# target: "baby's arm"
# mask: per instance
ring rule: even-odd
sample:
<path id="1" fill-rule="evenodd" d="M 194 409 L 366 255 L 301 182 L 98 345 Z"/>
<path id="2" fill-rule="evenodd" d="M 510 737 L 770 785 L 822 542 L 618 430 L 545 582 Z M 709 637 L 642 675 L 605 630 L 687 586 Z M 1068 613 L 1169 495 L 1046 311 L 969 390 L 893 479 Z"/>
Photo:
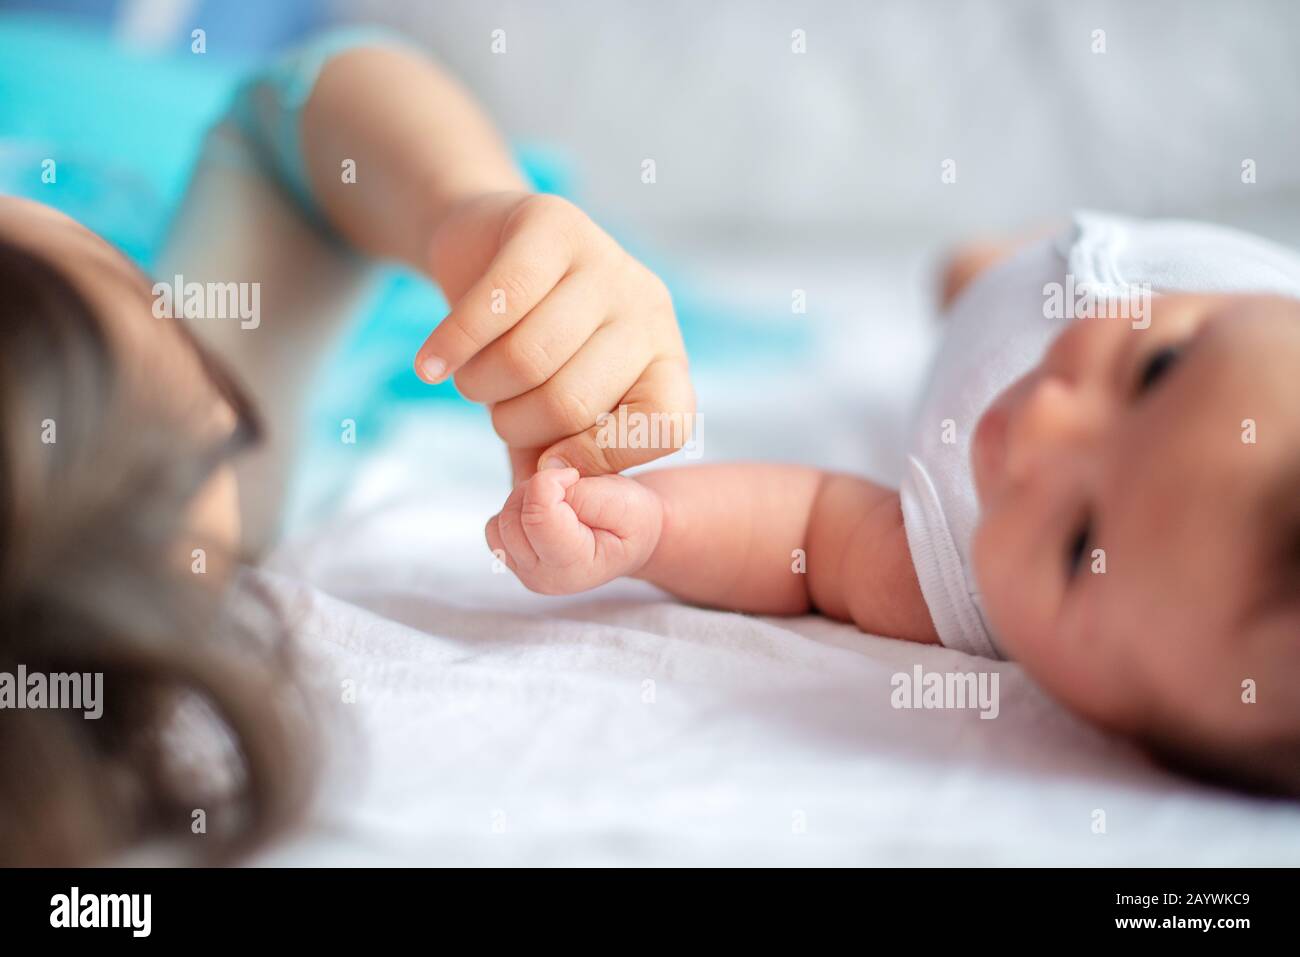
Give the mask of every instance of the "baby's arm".
<path id="1" fill-rule="evenodd" d="M 924 642 L 938 641 L 910 561 L 897 493 L 862 479 L 796 466 L 739 463 L 657 471 L 632 479 L 620 475 L 581 480 L 573 470 L 545 470 L 515 490 L 503 511 L 488 524 L 488 540 L 530 588 L 549 593 L 577 592 L 626 574 L 645 579 L 690 602 L 761 614 L 799 614 L 816 611 L 876 634 Z"/>

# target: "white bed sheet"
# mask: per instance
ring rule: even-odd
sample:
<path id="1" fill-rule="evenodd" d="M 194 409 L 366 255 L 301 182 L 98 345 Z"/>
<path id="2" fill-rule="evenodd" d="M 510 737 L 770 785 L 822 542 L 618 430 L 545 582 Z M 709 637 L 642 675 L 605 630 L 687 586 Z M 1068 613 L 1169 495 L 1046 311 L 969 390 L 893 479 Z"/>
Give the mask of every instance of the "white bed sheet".
<path id="1" fill-rule="evenodd" d="M 549 865 L 1300 864 L 1300 806 L 1207 789 L 1157 769 L 1132 748 L 1078 722 L 1038 691 L 1017 666 L 865 635 L 819 618 L 758 618 L 683 606 L 644 583 L 617 582 L 581 597 L 549 598 L 529 594 L 511 575 L 494 570 L 481 529 L 506 492 L 503 462 L 484 415 L 452 409 L 420 416 L 378 449 L 356 446 L 361 465 L 327 522 L 289 538 L 264 573 L 301 611 L 298 632 L 307 653 L 321 664 L 337 715 L 354 733 L 331 738 L 333 757 L 320 802 L 304 829 L 260 857 L 265 864 L 526 864 Z M 845 268 L 805 283 L 818 291 L 823 329 L 837 329 L 839 346 L 813 356 L 819 376 L 797 367 L 698 372 L 710 459 L 767 453 L 888 474 L 899 421 L 924 360 L 929 333 L 921 319 L 920 258 L 875 257 L 871 270 Z M 929 671 L 998 671 L 1001 714 L 986 721 L 975 711 L 903 711 L 890 707 L 891 676 L 919 664 Z M 789 277 L 752 261 L 729 288 L 788 297 Z M 875 443 L 867 442 L 864 411 L 877 408 Z M 343 702 L 343 682 L 356 690 L 355 703 Z"/>

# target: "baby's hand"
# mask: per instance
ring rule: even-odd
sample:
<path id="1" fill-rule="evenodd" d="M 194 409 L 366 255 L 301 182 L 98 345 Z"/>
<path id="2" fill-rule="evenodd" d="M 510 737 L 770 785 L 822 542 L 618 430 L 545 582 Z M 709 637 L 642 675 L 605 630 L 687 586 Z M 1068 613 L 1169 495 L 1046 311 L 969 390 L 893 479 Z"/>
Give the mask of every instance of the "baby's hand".
<path id="1" fill-rule="evenodd" d="M 634 479 L 617 475 L 581 478 L 576 468 L 545 468 L 514 489 L 499 514 L 487 522 L 486 535 L 489 546 L 530 590 L 545 594 L 571 594 L 641 570 L 655 550 L 662 526 L 662 502 L 656 494 Z"/>

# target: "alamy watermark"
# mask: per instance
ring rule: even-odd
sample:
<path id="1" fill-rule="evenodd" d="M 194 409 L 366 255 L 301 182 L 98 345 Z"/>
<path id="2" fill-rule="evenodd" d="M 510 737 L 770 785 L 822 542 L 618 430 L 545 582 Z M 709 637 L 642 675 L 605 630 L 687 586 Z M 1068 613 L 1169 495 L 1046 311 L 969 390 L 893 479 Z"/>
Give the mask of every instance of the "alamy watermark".
<path id="1" fill-rule="evenodd" d="M 0 709 L 24 710 L 29 709 L 81 710 L 85 719 L 92 720 L 99 719 L 103 712 L 103 672 L 48 673 L 28 670 L 25 665 L 18 665 L 16 673 L 0 672 Z"/>
<path id="2" fill-rule="evenodd" d="M 186 282 L 182 274 L 176 274 L 170 282 L 155 282 L 151 290 L 154 298 L 152 313 L 157 318 L 212 319 L 234 319 L 239 321 L 241 329 L 257 329 L 260 324 L 260 282 Z"/>
<path id="3" fill-rule="evenodd" d="M 149 937 L 151 930 L 151 911 L 152 895 L 148 893 L 84 893 L 75 884 L 67 894 L 56 894 L 50 898 L 51 911 L 49 921 L 51 928 L 118 928 L 129 929 L 135 938 Z"/>
<path id="4" fill-rule="evenodd" d="M 698 459 L 702 456 L 703 417 L 701 413 L 656 412 L 648 413 L 628 410 L 627 406 L 620 406 L 615 413 L 605 412 L 597 416 L 596 423 L 597 428 L 596 445 L 603 449 L 682 449 L 685 459 Z"/>
<path id="5" fill-rule="evenodd" d="M 925 672 L 920 664 L 916 664 L 911 672 L 896 672 L 891 679 L 891 706 L 896 709 L 980 710 L 980 719 L 995 719 L 1000 712 L 998 672 Z"/>
<path id="6" fill-rule="evenodd" d="M 1043 287 L 1044 304 L 1043 313 L 1046 319 L 1112 318 L 1130 320 L 1133 329 L 1147 329 L 1150 325 L 1152 290 L 1149 283 L 1125 284 L 1117 287 L 1103 286 L 1085 282 L 1076 284 L 1073 274 L 1067 273 L 1064 284 L 1057 282 L 1046 283 Z"/>

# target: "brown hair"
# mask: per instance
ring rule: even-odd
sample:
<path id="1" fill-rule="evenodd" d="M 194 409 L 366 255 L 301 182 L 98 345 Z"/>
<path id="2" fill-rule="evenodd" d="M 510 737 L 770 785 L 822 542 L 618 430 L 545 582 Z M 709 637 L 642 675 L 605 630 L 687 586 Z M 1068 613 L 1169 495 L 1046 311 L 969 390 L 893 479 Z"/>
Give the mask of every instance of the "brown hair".
<path id="1" fill-rule="evenodd" d="M 104 327 L 85 299 L 59 269 L 22 247 L 0 240 L 0 614 L 0 673 L 102 673 L 103 717 L 89 721 L 80 710 L 0 708 L 0 864 L 54 865 L 94 862 L 146 839 L 179 838 L 197 859 L 218 863 L 249 849 L 288 823 L 305 802 L 311 775 L 303 696 L 295 682 L 286 637 L 272 597 L 229 574 L 237 565 L 213 543 L 197 541 L 185 526 L 189 505 L 220 463 L 257 438 L 255 419 L 235 384 L 204 356 L 204 363 L 245 424 L 216 447 L 187 432 L 172 416 L 123 401 L 122 377 Z M 236 586 L 266 613 L 260 622 L 236 621 L 225 600 Z M 185 560 L 192 547 L 204 547 L 210 574 L 196 574 Z"/>

